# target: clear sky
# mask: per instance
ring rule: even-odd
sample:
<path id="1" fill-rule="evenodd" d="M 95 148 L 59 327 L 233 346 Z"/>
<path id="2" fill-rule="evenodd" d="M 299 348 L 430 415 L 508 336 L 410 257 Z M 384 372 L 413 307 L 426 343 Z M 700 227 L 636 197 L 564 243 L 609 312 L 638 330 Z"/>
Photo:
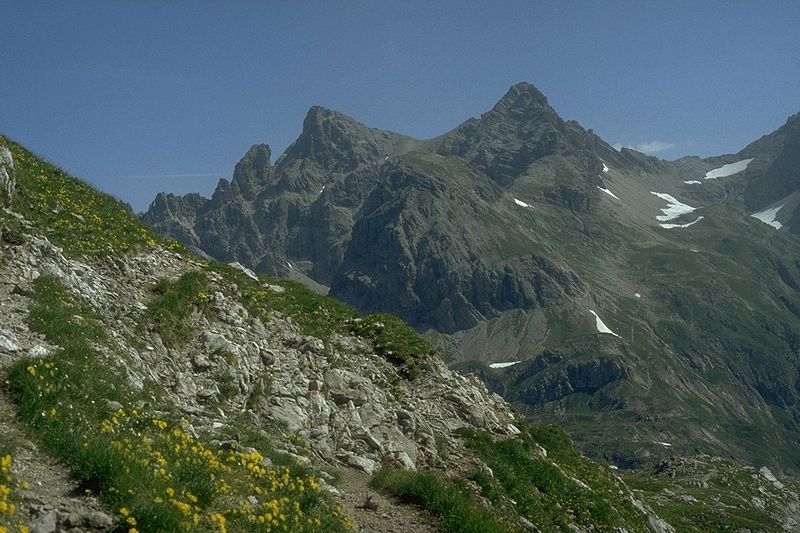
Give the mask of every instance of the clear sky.
<path id="1" fill-rule="evenodd" d="M 307 108 L 316 104 L 339 110 L 367 124 L 421 138 L 433 137 L 491 108 L 513 82 L 530 81 L 546 94 L 560 115 L 593 129 L 610 143 L 634 146 L 668 159 L 690 154 L 705 156 L 734 152 L 783 124 L 788 116 L 800 110 L 800 1 L 520 1 L 331 1 L 309 2 L 224 1 L 0 0 L 0 131 L 61 166 L 142 210 L 158 191 L 210 193 L 220 177 L 229 177 L 236 162 L 253 143 L 270 143 L 275 159 L 299 134 Z"/>

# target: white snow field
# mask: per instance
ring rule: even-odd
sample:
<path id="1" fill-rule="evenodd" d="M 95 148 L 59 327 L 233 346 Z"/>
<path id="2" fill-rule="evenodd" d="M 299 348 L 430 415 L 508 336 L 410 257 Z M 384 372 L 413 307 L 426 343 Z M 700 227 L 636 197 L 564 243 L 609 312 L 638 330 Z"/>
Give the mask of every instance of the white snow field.
<path id="1" fill-rule="evenodd" d="M 517 364 L 521 362 L 521 361 L 517 360 L 519 361 L 493 363 L 489 364 L 489 367 L 494 369 L 503 368 L 509 367 Z"/>
<path id="2" fill-rule="evenodd" d="M 604 162 L 603 165 L 603 172 L 609 172 L 609 168 Z"/>
<path id="3" fill-rule="evenodd" d="M 706 173 L 705 178 L 707 180 L 727 177 L 738 173 L 746 169 L 748 165 L 753 159 L 751 158 L 724 165 L 722 167 L 716 168 Z"/>
<path id="4" fill-rule="evenodd" d="M 683 182 L 686 184 L 701 184 L 701 181 L 695 180 L 684 180 Z"/>
<path id="5" fill-rule="evenodd" d="M 597 186 L 597 188 L 616 199 L 619 200 L 619 198 L 612 192 L 609 189 L 600 187 L 601 186 Z"/>
<path id="6" fill-rule="evenodd" d="M 776 207 L 755 213 L 751 214 L 751 216 L 777 229 L 781 229 L 783 226 L 779 221 L 775 220 L 778 212 L 783 208 L 785 204 L 783 204 Z"/>
<path id="7" fill-rule="evenodd" d="M 751 216 L 777 229 L 780 229 L 784 227 L 779 221 L 775 220 L 778 213 L 785 205 L 797 195 L 799 191 L 795 191 L 784 198 L 768 206 L 761 211 L 751 214 Z"/>
<path id="8" fill-rule="evenodd" d="M 684 224 L 680 224 L 664 223 L 658 224 L 663 228 L 667 229 L 678 228 L 686 228 L 698 222 L 704 218 L 703 216 L 698 216 L 694 221 Z"/>
<path id="9" fill-rule="evenodd" d="M 668 202 L 667 207 L 661 209 L 663 214 L 656 216 L 657 220 L 664 222 L 674 219 L 684 214 L 687 214 L 697 209 L 679 201 L 669 194 L 651 191 L 652 194 Z"/>
<path id="10" fill-rule="evenodd" d="M 518 205 L 524 207 L 533 208 L 530 205 L 516 198 L 514 198 L 514 202 Z"/>
<path id="11" fill-rule="evenodd" d="M 596 326 L 597 330 L 601 333 L 605 333 L 613 335 L 619 337 L 618 335 L 607 327 L 602 320 L 594 310 L 590 310 L 590 313 L 595 316 L 596 322 Z"/>

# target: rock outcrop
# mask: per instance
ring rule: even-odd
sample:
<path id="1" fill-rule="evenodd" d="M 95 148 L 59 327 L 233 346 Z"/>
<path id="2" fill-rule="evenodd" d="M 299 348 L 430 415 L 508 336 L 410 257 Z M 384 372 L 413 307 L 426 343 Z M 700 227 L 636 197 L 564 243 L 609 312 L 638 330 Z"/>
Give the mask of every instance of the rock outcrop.
<path id="1" fill-rule="evenodd" d="M 68 258 L 45 238 L 33 236 L 23 244 L 6 248 L 0 261 L 0 281 L 7 287 L 24 287 L 43 274 L 59 279 L 71 292 L 94 303 L 129 363 L 126 369 L 135 385 L 147 380 L 162 384 L 173 402 L 181 408 L 197 431 L 210 431 L 226 419 L 245 412 L 254 427 L 279 424 L 308 443 L 308 450 L 287 443 L 293 455 L 307 454 L 326 463 L 350 465 L 373 474 L 382 464 L 411 469 L 442 464 L 441 449 L 437 450 L 437 439 L 444 439 L 451 450 L 459 446 L 451 433 L 462 426 L 502 435 L 515 434 L 514 417 L 508 405 L 475 377 L 467 378 L 449 370 L 439 359 L 432 359 L 426 372 L 412 382 L 398 377 L 398 369 L 363 338 L 336 335 L 327 342 L 301 333 L 294 322 L 276 314 L 266 323 L 246 310 L 221 276 L 211 274 L 212 291 L 207 302 L 210 312 L 193 314 L 191 325 L 197 336 L 180 348 L 168 347 L 157 333 L 141 334 L 124 310 L 146 308 L 152 287 L 162 278 L 175 278 L 202 265 L 170 252 L 154 250 L 98 266 Z M 21 316 L 8 326 L 17 331 L 13 338 L 0 330 L 0 352 L 24 353 L 30 348 L 17 343 L 27 329 Z M 281 287 L 264 285 L 265 291 L 281 291 Z"/>
<path id="2" fill-rule="evenodd" d="M 14 162 L 10 150 L 0 143 L 0 203 L 7 205 L 11 204 L 15 190 Z"/>

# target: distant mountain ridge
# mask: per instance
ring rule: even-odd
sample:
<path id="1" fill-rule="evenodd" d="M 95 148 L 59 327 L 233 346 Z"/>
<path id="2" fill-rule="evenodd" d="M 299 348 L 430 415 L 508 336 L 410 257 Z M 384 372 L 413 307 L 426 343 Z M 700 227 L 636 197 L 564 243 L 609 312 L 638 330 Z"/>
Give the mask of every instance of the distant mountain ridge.
<path id="1" fill-rule="evenodd" d="M 534 418 L 556 418 L 566 425 L 586 451 L 630 465 L 682 449 L 726 454 L 787 469 L 800 469 L 800 453 L 793 444 L 800 435 L 800 245 L 787 231 L 800 231 L 795 215 L 799 151 L 796 114 L 783 127 L 733 155 L 663 161 L 626 148 L 619 151 L 576 122 L 563 120 L 534 86 L 515 84 L 491 110 L 431 140 L 418 140 L 363 125 L 335 111 L 313 106 L 306 117 L 301 135 L 272 166 L 267 145 L 255 145 L 237 165 L 231 182 L 222 179 L 212 198 L 159 194 L 142 219 L 160 232 L 222 261 L 236 260 L 260 272 L 301 279 L 367 312 L 390 311 L 427 333 L 457 369 L 475 373 Z M 769 205 L 788 197 L 772 221 Z M 624 443 L 617 438 L 621 431 L 630 436 Z M 602 333 L 596 321 L 615 334 Z"/>

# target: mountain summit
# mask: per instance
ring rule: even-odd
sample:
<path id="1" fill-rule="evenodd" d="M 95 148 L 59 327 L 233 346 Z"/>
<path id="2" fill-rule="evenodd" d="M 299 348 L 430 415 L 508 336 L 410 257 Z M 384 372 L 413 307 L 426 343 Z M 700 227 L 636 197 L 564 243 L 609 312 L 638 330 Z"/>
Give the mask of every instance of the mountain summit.
<path id="1" fill-rule="evenodd" d="M 565 122 L 548 103 L 547 98 L 531 84 L 523 82 L 513 86 L 493 108 L 478 119 L 471 119 L 443 137 L 437 152 L 444 155 L 454 155 L 465 159 L 504 186 L 525 172 L 531 163 L 546 156 L 568 155 L 581 157 L 589 161 L 595 160 L 601 155 L 610 160 L 616 161 L 618 157 L 612 148 L 574 122 Z M 596 153 L 599 147 L 601 154 Z"/>
<path id="2" fill-rule="evenodd" d="M 389 311 L 407 320 L 436 344 L 454 368 L 477 375 L 531 417 L 564 422 L 585 452 L 628 466 L 648 464 L 669 454 L 699 450 L 790 470 L 800 470 L 800 456 L 795 445 L 800 435 L 800 243 L 788 232 L 800 230 L 792 214 L 796 200 L 797 118 L 737 154 L 665 161 L 627 149 L 619 151 L 576 122 L 563 120 L 534 86 L 524 83 L 513 85 L 491 110 L 436 138 L 422 141 L 363 125 L 334 111 L 311 108 L 299 138 L 272 166 L 254 174 L 247 192 L 222 183 L 212 198 L 161 196 L 143 217 L 154 228 L 216 258 L 241 263 L 257 271 L 297 279 L 368 312 Z M 784 201 L 774 213 L 770 203 Z"/>

